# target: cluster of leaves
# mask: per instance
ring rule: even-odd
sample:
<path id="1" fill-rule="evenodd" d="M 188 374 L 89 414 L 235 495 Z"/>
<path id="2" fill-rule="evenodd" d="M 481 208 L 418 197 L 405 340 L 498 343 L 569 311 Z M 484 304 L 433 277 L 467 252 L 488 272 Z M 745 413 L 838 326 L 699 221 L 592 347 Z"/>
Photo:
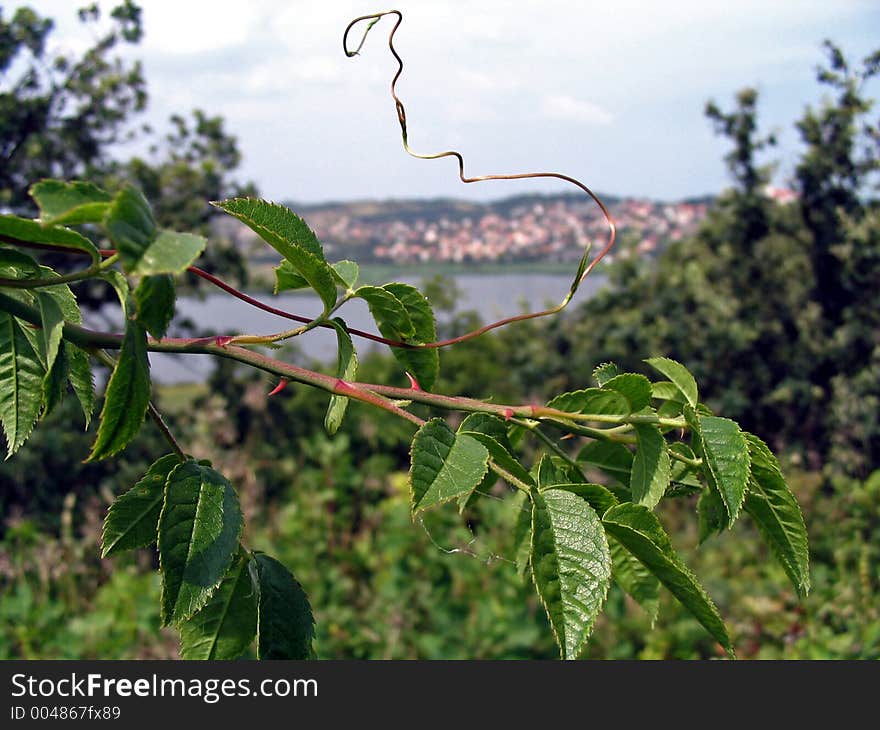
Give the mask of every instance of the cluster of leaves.
<path id="1" fill-rule="evenodd" d="M 564 659 L 581 655 L 613 580 L 654 616 L 661 585 L 668 589 L 731 655 L 734 649 L 717 608 L 678 555 L 653 510 L 664 499 L 699 494 L 698 511 L 701 539 L 731 527 L 743 510 L 752 517 L 800 595 L 809 591 L 807 536 L 802 517 L 775 458 L 763 441 L 701 404 L 695 378 L 680 363 L 659 356 L 646 362 L 664 378 L 655 382 L 607 363 L 592 373 L 598 386 L 557 395 L 544 406 L 509 407 L 429 393 L 439 373 L 436 337 L 435 317 L 427 299 L 411 285 L 357 286 L 358 266 L 351 261 L 327 262 L 319 241 L 303 220 L 282 206 L 242 197 L 215 204 L 247 225 L 284 257 L 276 270 L 276 291 L 311 287 L 324 306 L 320 314 L 302 327 L 275 335 L 163 341 L 174 313 L 174 276 L 188 268 L 205 247 L 204 237 L 160 229 L 144 196 L 128 185 L 113 195 L 89 183 L 45 180 L 30 188 L 41 218 L 0 217 L 3 271 L 0 294 L 3 425 L 11 456 L 26 440 L 35 422 L 61 400 L 69 382 L 89 418 L 94 400 L 88 354 L 112 366 L 90 461 L 119 454 L 135 437 L 149 411 L 175 451 L 158 459 L 136 485 L 113 502 L 104 525 L 103 555 L 157 544 L 162 579 L 161 620 L 179 628 L 184 658 L 230 658 L 240 655 L 256 638 L 259 657 L 305 658 L 312 655 L 313 619 L 306 596 L 296 579 L 278 561 L 240 545 L 244 520 L 235 489 L 210 463 L 186 456 L 151 405 L 148 351 L 170 344 L 179 352 L 209 351 L 321 387 L 331 395 L 324 422 L 331 436 L 339 428 L 350 398 L 364 401 L 420 425 L 412 441 L 409 480 L 413 516 L 453 500 L 464 509 L 501 479 L 518 490 L 517 533 L 519 570 L 530 574 Z M 398 362 L 413 377 L 407 400 L 389 400 L 377 386 L 355 382 L 358 362 L 349 331 L 335 312 L 353 298 L 364 299 Z M 286 369 L 280 361 L 252 358 L 245 346 L 273 345 L 319 326 L 333 327 L 339 342 L 336 377 Z M 126 319 L 122 336 L 87 331 L 69 284 L 96 278 L 115 287 Z M 90 268 L 61 277 L 20 250 L 47 246 L 90 255 Z M 407 409 L 414 401 L 471 413 L 455 432 L 442 417 L 424 421 Z M 575 458 L 540 429 L 546 426 L 591 440 Z M 528 434 L 548 449 L 529 470 L 522 464 L 517 449 Z M 106 236 L 116 249 L 101 251 L 72 225 Z M 675 432 L 690 432 L 690 443 L 671 439 Z M 121 350 L 116 363 L 101 348 Z M 587 479 L 592 474 L 604 475 L 604 484 Z"/>

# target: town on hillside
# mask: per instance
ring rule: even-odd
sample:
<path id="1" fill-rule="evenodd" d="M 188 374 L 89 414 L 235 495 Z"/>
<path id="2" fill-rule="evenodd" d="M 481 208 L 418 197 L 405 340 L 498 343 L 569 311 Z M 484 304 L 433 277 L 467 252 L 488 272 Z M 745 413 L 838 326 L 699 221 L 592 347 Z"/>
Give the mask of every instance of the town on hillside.
<path id="1" fill-rule="evenodd" d="M 583 195 L 562 194 L 522 196 L 484 203 L 451 199 L 368 201 L 306 205 L 287 203 L 289 208 L 304 218 L 322 242 L 329 257 L 336 259 L 351 258 L 364 263 L 380 263 L 402 265 L 432 263 L 502 263 L 525 262 L 560 263 L 577 262 L 590 242 L 595 248 L 607 239 L 608 229 L 598 206 Z M 650 255 L 668 244 L 692 233 L 705 216 L 712 202 L 710 197 L 673 202 L 609 197 L 604 200 L 617 225 L 619 236 L 632 243 L 630 249 L 641 255 Z M 246 246 L 253 234 L 235 231 L 235 237 Z"/>

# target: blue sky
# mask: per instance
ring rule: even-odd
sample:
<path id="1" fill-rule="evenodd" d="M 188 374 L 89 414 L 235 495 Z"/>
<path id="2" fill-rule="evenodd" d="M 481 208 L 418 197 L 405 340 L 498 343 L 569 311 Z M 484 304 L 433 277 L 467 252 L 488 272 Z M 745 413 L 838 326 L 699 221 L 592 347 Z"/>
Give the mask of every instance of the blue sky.
<path id="1" fill-rule="evenodd" d="M 407 66 L 397 88 L 408 109 L 411 145 L 425 153 L 455 147 L 465 155 L 469 175 L 553 169 L 579 178 L 598 192 L 669 199 L 720 191 L 727 183 L 722 158 L 725 148 L 701 113 L 709 97 L 728 109 L 735 90 L 751 84 L 760 90 L 760 119 L 765 129 L 780 132 L 778 183 L 784 184 L 799 144 L 790 123 L 821 96 L 814 79 L 824 37 L 837 41 L 852 58 L 861 58 L 880 44 L 880 4 L 873 0 L 784 0 L 617 2 L 403 0 L 396 5 L 405 15 L 395 43 Z M 341 33 L 351 17 L 387 8 L 346 0 L 315 2 L 270 0 L 191 2 L 184 0 L 143 0 L 146 36 L 135 54 L 144 61 L 151 97 L 147 119 L 159 129 L 170 113 L 197 108 L 223 115 L 245 154 L 241 176 L 254 180 L 267 198 L 308 202 L 370 198 L 449 196 L 483 199 L 528 192 L 562 190 L 564 185 L 540 181 L 461 185 L 451 160 L 427 162 L 405 156 L 387 86 L 396 67 L 384 43 L 392 18 L 374 28 L 360 57 L 347 60 L 341 49 Z M 66 0 L 31 0 L 32 7 L 59 19 L 59 45 L 77 49 L 86 42 L 73 19 L 76 4 Z"/>

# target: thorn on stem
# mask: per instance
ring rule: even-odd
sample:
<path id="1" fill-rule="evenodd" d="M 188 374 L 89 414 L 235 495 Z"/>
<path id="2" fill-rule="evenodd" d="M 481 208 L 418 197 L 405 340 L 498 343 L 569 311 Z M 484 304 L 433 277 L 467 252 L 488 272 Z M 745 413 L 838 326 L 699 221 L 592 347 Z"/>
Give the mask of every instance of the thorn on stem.
<path id="1" fill-rule="evenodd" d="M 286 388 L 289 381 L 286 378 L 282 378 L 274 389 L 268 393 L 269 398 L 270 397 L 279 393 Z"/>
<path id="2" fill-rule="evenodd" d="M 225 335 L 223 336 L 218 336 L 214 338 L 215 344 L 220 347 L 224 347 L 230 343 L 234 338 L 233 336 Z"/>
<path id="3" fill-rule="evenodd" d="M 503 412 L 505 420 L 508 421 L 514 416 L 514 412 L 513 409 L 509 408 L 505 408 Z"/>
<path id="4" fill-rule="evenodd" d="M 405 373 L 410 383 L 410 389 L 417 391 L 422 391 L 422 389 L 416 378 L 412 374 L 408 372 Z"/>

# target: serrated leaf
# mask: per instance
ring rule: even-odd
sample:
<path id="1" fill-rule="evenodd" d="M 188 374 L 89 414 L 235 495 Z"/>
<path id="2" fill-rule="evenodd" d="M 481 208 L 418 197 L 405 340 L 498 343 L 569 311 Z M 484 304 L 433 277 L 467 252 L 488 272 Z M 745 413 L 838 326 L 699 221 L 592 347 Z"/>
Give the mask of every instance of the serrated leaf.
<path id="1" fill-rule="evenodd" d="M 593 372 L 593 377 L 596 381 L 599 387 L 603 387 L 608 381 L 619 374 L 619 369 L 615 363 L 611 362 L 605 362 L 596 367 Z"/>
<path id="2" fill-rule="evenodd" d="M 801 598 L 805 597 L 810 591 L 809 554 L 808 538 L 802 514 L 796 499 L 789 489 L 776 459 L 762 440 L 746 432 L 745 437 L 748 443 L 751 460 L 751 476 L 748 493 L 744 502 L 744 509 L 755 521 L 762 535 L 786 573 Z"/>
<path id="3" fill-rule="evenodd" d="M 314 637 L 314 620 L 307 596 L 302 587 L 292 574 L 278 561 L 265 554 L 256 553 L 251 564 L 258 590 L 257 646 L 259 659 L 277 659 L 298 660 L 311 659 L 315 656 L 312 644 Z"/>
<path id="4" fill-rule="evenodd" d="M 29 436 L 44 404 L 43 380 L 46 373 L 38 351 L 39 347 L 29 336 L 25 328 L 30 326 L 4 311 L 0 311 L 0 419 L 7 442 L 7 459 L 17 452 Z"/>
<path id="5" fill-rule="evenodd" d="M 291 260 L 290 254 L 295 249 L 306 250 L 321 261 L 325 261 L 323 249 L 316 236 L 304 220 L 282 205 L 262 200 L 246 198 L 235 198 L 212 204 L 238 219 L 247 225 L 286 259 Z"/>
<path id="6" fill-rule="evenodd" d="M 127 278 L 119 271 L 114 269 L 110 269 L 102 272 L 96 277 L 109 283 L 114 290 L 118 299 L 124 316 L 128 317 L 129 313 L 130 297 L 130 289 Z"/>
<path id="7" fill-rule="evenodd" d="M 158 235 L 158 228 L 149 203 L 140 191 L 130 185 L 126 185 L 116 195 L 105 213 L 104 226 L 116 248 L 125 271 L 131 273 L 138 265 L 146 250 Z"/>
<path id="8" fill-rule="evenodd" d="M 143 277 L 134 292 L 134 298 L 137 321 L 157 339 L 163 338 L 174 315 L 175 309 L 176 292 L 172 277 L 166 274 Z"/>
<path id="9" fill-rule="evenodd" d="M 697 502 L 698 526 L 698 537 L 700 545 L 713 535 L 722 532 L 727 525 L 728 519 L 727 509 L 718 491 L 710 485 L 703 489 Z"/>
<path id="10" fill-rule="evenodd" d="M 251 557 L 240 548 L 238 554 L 219 586 L 204 607 L 179 627 L 181 640 L 181 658 L 185 660 L 228 660 L 238 658 L 253 641 L 257 630 L 258 591 L 249 568 Z"/>
<path id="11" fill-rule="evenodd" d="M 718 491 L 725 504 L 728 516 L 727 527 L 731 528 L 738 515 L 744 499 L 749 477 L 749 466 L 750 462 L 748 445 L 737 423 L 728 419 L 696 413 L 693 409 L 687 408 L 685 412 L 686 418 L 696 437 L 694 442 L 697 452 L 703 460 L 703 470 L 709 484 Z"/>
<path id="12" fill-rule="evenodd" d="M 600 517 L 609 509 L 619 502 L 615 495 L 602 485 L 590 483 L 582 483 L 565 483 L 555 484 L 549 487 L 551 489 L 558 489 L 570 492 L 587 501 Z"/>
<path id="13" fill-rule="evenodd" d="M 294 267 L 290 261 L 284 260 L 274 268 L 275 278 L 274 293 L 277 294 L 283 291 L 298 290 L 311 287 L 309 283 Z"/>
<path id="14" fill-rule="evenodd" d="M 653 399 L 668 400 L 684 399 L 679 387 L 670 381 L 656 381 L 651 383 L 652 389 L 652 395 Z"/>
<path id="15" fill-rule="evenodd" d="M 515 553 L 515 561 L 517 574 L 522 577 L 526 576 L 529 572 L 531 551 L 532 507 L 529 495 L 520 489 L 511 498 L 512 507 L 516 514 L 513 542 Z"/>
<path id="16" fill-rule="evenodd" d="M 436 341 L 436 326 L 433 311 L 428 301 L 417 288 L 397 282 L 386 284 L 381 288 L 394 295 L 403 306 L 411 321 L 414 333 L 411 337 L 404 336 L 404 341 L 410 344 L 424 344 Z M 439 352 L 438 348 L 408 349 L 392 347 L 392 352 L 405 369 L 415 376 L 421 388 L 428 391 L 432 388 L 439 374 Z"/>
<path id="17" fill-rule="evenodd" d="M 0 247 L 0 278 L 7 279 L 23 279 L 38 278 L 40 274 L 40 266 L 37 261 L 30 256 L 14 249 L 2 247 Z"/>
<path id="18" fill-rule="evenodd" d="M 674 360 L 663 357 L 646 358 L 645 362 L 674 383 L 691 407 L 696 407 L 698 400 L 698 389 L 697 384 L 692 374 L 681 364 Z"/>
<path id="19" fill-rule="evenodd" d="M 359 276 L 359 267 L 356 262 L 348 260 L 342 260 L 331 264 L 336 282 L 347 289 L 354 289 Z"/>
<path id="20" fill-rule="evenodd" d="M 337 377 L 348 382 L 353 381 L 356 377 L 358 365 L 357 355 L 343 319 L 335 318 L 330 321 L 336 332 L 338 345 L 337 368 Z M 336 434 L 342 422 L 348 403 L 348 398 L 344 396 L 332 395 L 329 403 L 324 422 L 325 428 L 330 435 Z"/>
<path id="21" fill-rule="evenodd" d="M 484 433 L 463 431 L 460 427 L 458 434 L 464 434 L 477 440 L 486 448 L 492 461 L 499 467 L 505 470 L 515 478 L 530 486 L 535 485 L 529 473 L 510 453 L 506 448 L 493 437 Z"/>
<path id="22" fill-rule="evenodd" d="M 48 372 L 52 367 L 58 354 L 62 340 L 64 317 L 61 307 L 56 298 L 46 291 L 36 290 L 35 295 L 36 303 L 40 313 L 41 322 L 40 337 L 40 347 L 38 353 L 41 358 L 44 369 Z"/>
<path id="23" fill-rule="evenodd" d="M 85 351 L 69 342 L 65 342 L 64 346 L 68 356 L 69 372 L 69 382 L 79 402 L 84 416 L 86 430 L 90 423 L 95 404 L 95 386 L 88 355 Z"/>
<path id="24" fill-rule="evenodd" d="M 104 226 L 118 252 L 123 268 L 127 273 L 139 276 L 182 273 L 194 262 L 205 248 L 207 241 L 204 237 L 193 234 L 162 230 L 158 228 L 150 206 L 143 194 L 131 185 L 125 185 L 113 199 L 106 211 Z"/>
<path id="25" fill-rule="evenodd" d="M 476 412 L 468 415 L 462 422 L 459 427 L 459 432 L 473 432 L 482 433 L 490 436 L 494 439 L 509 452 L 513 453 L 513 448 L 508 436 L 508 429 L 506 423 L 498 417 L 487 413 Z"/>
<path id="26" fill-rule="evenodd" d="M 162 457 L 153 463 L 142 478 L 129 490 L 118 497 L 110 506 L 103 524 L 102 539 L 102 559 L 122 551 L 144 547 L 154 544 L 157 539 L 158 524 L 163 505 L 166 481 L 170 473 L 182 462 L 174 453 Z"/>
<path id="27" fill-rule="evenodd" d="M 87 461 L 97 461 L 111 456 L 123 450 L 139 431 L 148 407 L 151 389 L 147 351 L 146 332 L 139 323 L 128 321 L 118 360 L 106 388 L 97 436 Z"/>
<path id="28" fill-rule="evenodd" d="M 733 650 L 725 625 L 716 607 L 691 571 L 683 563 L 673 548 L 669 539 L 656 517 L 646 506 L 624 503 L 608 510 L 602 520 L 605 530 L 617 540 L 645 566 L 682 604 L 732 656 Z"/>
<path id="29" fill-rule="evenodd" d="M 590 388 L 581 390 L 564 393 L 555 397 L 546 406 L 570 413 L 581 413 L 603 415 L 618 415 L 622 418 L 630 414 L 630 406 L 625 396 L 618 392 L 596 388 Z"/>
<path id="30" fill-rule="evenodd" d="M 622 444 L 614 442 L 595 441 L 588 444 L 579 452 L 577 460 L 596 467 L 609 476 L 628 488 L 630 483 L 633 458 L 633 453 Z"/>
<path id="31" fill-rule="evenodd" d="M 652 628 L 656 621 L 659 611 L 659 598 L 660 582 L 643 564 L 614 538 L 609 536 L 609 547 L 612 558 L 612 577 L 624 591 L 634 599 L 648 615 Z"/>
<path id="32" fill-rule="evenodd" d="M 564 659 L 576 659 L 583 650 L 607 593 L 611 572 L 611 559 L 605 534 L 598 516 L 586 501 L 567 491 L 552 489 L 541 491 L 533 488 L 531 495 L 533 504 L 532 521 L 532 551 L 531 560 L 533 579 Z"/>
<path id="33" fill-rule="evenodd" d="M 175 467 L 168 476 L 165 488 L 164 503 L 159 520 L 158 547 L 162 577 L 161 618 L 163 625 L 186 620 L 205 605 L 217 588 L 237 552 L 243 521 L 238 498 L 232 486 L 224 476 L 209 466 L 190 460 Z"/>
<path id="34" fill-rule="evenodd" d="M 62 346 L 58 351 L 52 367 L 46 374 L 43 380 L 44 402 L 44 416 L 50 413 L 62 402 L 67 390 L 67 385 L 69 373 L 69 360 L 66 349 Z"/>
<path id="35" fill-rule="evenodd" d="M 83 251 L 89 254 L 93 264 L 99 263 L 101 258 L 95 245 L 87 238 L 77 232 L 62 226 L 48 224 L 44 225 L 36 221 L 12 215 L 0 215 L 0 235 L 26 242 L 56 246 Z"/>
<path id="36" fill-rule="evenodd" d="M 415 435 L 411 449 L 411 466 L 409 474 L 413 515 L 428 508 L 456 498 L 471 491 L 480 483 L 487 472 L 489 455 L 487 449 L 473 437 L 466 435 L 456 435 L 443 419 L 435 418 L 425 423 Z"/>
<path id="37" fill-rule="evenodd" d="M 332 269 L 323 259 L 304 249 L 293 246 L 287 255 L 287 260 L 294 271 L 307 281 L 309 285 L 321 298 L 326 313 L 336 304 L 337 296 L 337 289 Z M 278 284 L 276 279 L 276 289 Z"/>
<path id="38" fill-rule="evenodd" d="M 374 319 L 382 335 L 388 339 L 404 341 L 415 336 L 415 329 L 410 317 L 401 301 L 392 293 L 383 288 L 374 286 L 361 286 L 356 290 L 355 295 L 365 300 Z"/>
<path id="39" fill-rule="evenodd" d="M 603 389 L 616 391 L 624 396 L 629 404 L 631 412 L 638 412 L 650 405 L 652 394 L 651 382 L 644 376 L 633 373 L 623 373 L 607 380 L 602 387 Z"/>
<path id="40" fill-rule="evenodd" d="M 131 273 L 138 276 L 144 276 L 168 274 L 179 274 L 187 270 L 203 252 L 207 244 L 207 239 L 199 235 L 188 233 L 182 233 L 164 229 L 159 231 L 155 238 L 143 252 L 137 264 L 131 269 L 126 269 Z"/>
<path id="41" fill-rule="evenodd" d="M 651 509 L 657 505 L 665 493 L 670 481 L 671 468 L 665 440 L 658 427 L 650 424 L 634 424 L 633 428 L 637 441 L 637 447 L 633 458 L 630 482 L 630 487 L 633 501 L 646 506 Z"/>
<path id="42" fill-rule="evenodd" d="M 103 220 L 112 197 L 109 193 L 89 182 L 77 181 L 66 181 L 47 179 L 34 184 L 29 188 L 29 193 L 39 207 L 41 222 L 69 225 L 89 223 L 98 223 Z"/>

